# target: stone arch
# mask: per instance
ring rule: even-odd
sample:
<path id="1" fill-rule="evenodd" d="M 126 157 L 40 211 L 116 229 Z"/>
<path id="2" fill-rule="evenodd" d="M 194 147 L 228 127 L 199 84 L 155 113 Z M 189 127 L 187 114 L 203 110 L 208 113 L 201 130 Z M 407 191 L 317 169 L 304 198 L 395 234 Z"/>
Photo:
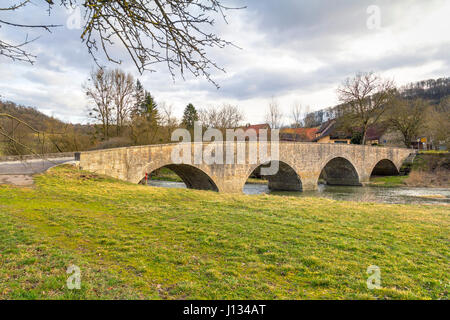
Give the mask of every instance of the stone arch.
<path id="1" fill-rule="evenodd" d="M 360 186 L 360 176 L 356 168 L 351 161 L 344 157 L 337 156 L 339 157 L 334 157 L 325 163 L 321 170 L 320 177 L 321 178 L 326 181 L 327 184 L 332 185 L 339 185 Z"/>
<path id="2" fill-rule="evenodd" d="M 143 174 L 144 177 L 146 172 L 150 174 L 156 170 L 163 168 L 167 168 L 174 172 L 182 179 L 185 184 L 187 188 L 191 189 L 204 190 L 208 190 L 218 192 L 219 189 L 214 181 L 206 172 L 195 166 L 190 165 L 186 164 L 167 164 L 157 167 L 153 166 L 147 167 L 147 169 Z"/>
<path id="3" fill-rule="evenodd" d="M 278 162 L 279 167 L 277 173 L 273 175 L 266 176 L 268 180 L 268 186 L 270 190 L 279 191 L 302 191 L 302 182 L 300 177 L 294 168 L 290 165 L 285 162 L 277 160 L 273 160 L 252 167 L 246 175 L 246 177 L 242 187 L 243 187 L 248 179 L 254 172 L 262 167 L 270 165 L 274 161 Z"/>
<path id="4" fill-rule="evenodd" d="M 371 171 L 371 175 L 380 176 L 385 176 L 398 175 L 399 171 L 395 164 L 390 160 L 388 159 L 383 159 L 379 161 L 378 161 Z"/>

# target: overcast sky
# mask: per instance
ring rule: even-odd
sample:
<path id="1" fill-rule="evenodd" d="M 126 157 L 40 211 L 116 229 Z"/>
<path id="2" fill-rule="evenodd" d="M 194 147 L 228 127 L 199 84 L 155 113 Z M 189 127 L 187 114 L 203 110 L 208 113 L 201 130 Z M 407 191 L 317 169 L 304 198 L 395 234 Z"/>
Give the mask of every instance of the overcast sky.
<path id="1" fill-rule="evenodd" d="M 223 38 L 233 42 L 242 49 L 232 47 L 210 51 L 211 57 L 226 69 L 226 73 L 215 72 L 213 76 L 220 86 L 219 91 L 205 79 L 189 77 L 173 81 L 164 65 L 158 66 L 156 73 L 145 73 L 141 77 L 126 56 L 120 67 L 140 78 L 146 89 L 154 95 L 157 101 L 172 105 L 179 118 L 186 104 L 191 102 L 198 108 L 230 103 L 240 106 L 246 117 L 246 122 L 257 123 L 263 122 L 268 103 L 274 97 L 279 103 L 285 113 L 285 123 L 289 122 L 289 113 L 293 103 L 298 102 L 316 110 L 337 104 L 336 88 L 346 78 L 360 71 L 373 71 L 395 80 L 398 85 L 426 79 L 450 76 L 450 0 L 365 1 L 361 0 L 235 0 L 226 2 L 248 6 L 244 10 L 228 12 L 228 25 L 219 19 L 215 31 Z M 43 112 L 65 121 L 86 122 L 87 103 L 81 86 L 95 64 L 80 40 L 80 29 L 73 28 L 74 14 L 56 7 L 49 18 L 43 0 L 33 0 L 33 4 L 26 9 L 10 13 L 0 13 L 0 19 L 25 23 L 57 23 L 65 25 L 49 34 L 43 31 L 29 31 L 28 37 L 41 36 L 27 48 L 38 56 L 35 65 L 15 62 L 0 56 L 0 98 L 35 107 Z M 0 31 L 1 40 L 17 41 L 24 40 L 26 34 L 20 30 L 3 27 Z"/>

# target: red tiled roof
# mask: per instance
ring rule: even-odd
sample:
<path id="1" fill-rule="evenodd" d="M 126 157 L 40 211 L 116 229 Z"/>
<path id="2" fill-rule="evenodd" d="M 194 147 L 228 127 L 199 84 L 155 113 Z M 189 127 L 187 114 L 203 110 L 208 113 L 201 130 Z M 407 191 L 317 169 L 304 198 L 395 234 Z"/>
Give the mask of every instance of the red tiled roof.
<path id="1" fill-rule="evenodd" d="M 255 130 L 256 134 L 259 135 L 259 130 L 264 129 L 270 129 L 270 128 L 269 124 L 257 124 L 255 125 L 247 125 L 243 127 L 240 128 L 244 130 L 245 131 L 251 129 Z"/>
<path id="2" fill-rule="evenodd" d="M 312 141 L 315 137 L 318 130 L 318 128 L 288 128 L 286 129 L 282 129 L 280 133 L 281 135 L 286 134 L 286 136 L 291 136 L 293 141 L 308 141 L 308 142 Z M 295 138 L 296 134 L 299 138 Z M 287 139 L 290 140 L 292 139 Z"/>

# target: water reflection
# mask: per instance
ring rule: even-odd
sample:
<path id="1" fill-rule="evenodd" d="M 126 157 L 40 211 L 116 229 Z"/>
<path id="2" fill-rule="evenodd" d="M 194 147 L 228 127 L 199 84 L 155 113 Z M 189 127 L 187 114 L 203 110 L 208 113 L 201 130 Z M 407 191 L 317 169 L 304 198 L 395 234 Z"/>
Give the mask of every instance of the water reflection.
<path id="1" fill-rule="evenodd" d="M 317 191 L 293 192 L 271 192 L 266 184 L 246 184 L 244 187 L 244 193 L 250 195 L 269 193 L 276 195 L 283 195 L 303 197 L 319 197 L 337 200 L 341 200 L 365 202 L 389 203 L 406 204 L 450 204 L 450 189 L 413 188 L 393 188 L 371 187 L 335 186 L 331 186 L 320 184 Z M 185 184 L 181 182 L 175 182 L 151 180 L 148 184 L 152 186 L 174 188 L 186 188 Z"/>

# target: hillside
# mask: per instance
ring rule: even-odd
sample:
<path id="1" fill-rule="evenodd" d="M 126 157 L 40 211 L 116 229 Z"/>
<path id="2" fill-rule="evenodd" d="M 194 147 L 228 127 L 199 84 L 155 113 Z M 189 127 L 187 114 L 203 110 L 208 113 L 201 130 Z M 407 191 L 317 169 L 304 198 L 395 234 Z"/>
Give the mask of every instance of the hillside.
<path id="1" fill-rule="evenodd" d="M 414 99 L 418 98 L 426 100 L 430 104 L 435 106 L 441 103 L 445 99 L 450 96 L 450 77 L 445 78 L 433 79 L 420 81 L 408 84 L 399 88 L 398 91 L 400 96 L 405 99 Z M 309 113 L 307 116 L 308 120 L 308 127 L 314 127 L 319 126 L 330 119 L 336 118 L 340 113 L 341 105 L 336 105 L 331 107 L 321 109 L 317 111 Z"/>
<path id="2" fill-rule="evenodd" d="M 61 127 L 66 124 L 62 121 L 48 116 L 43 113 L 32 107 L 27 107 L 15 104 L 14 102 L 6 101 L 0 101 L 0 113 L 6 113 L 16 117 L 20 119 L 33 127 L 38 130 L 43 131 L 47 129 L 49 125 L 56 127 Z"/>
<path id="3" fill-rule="evenodd" d="M 66 152 L 84 150 L 92 145 L 92 136 L 95 131 L 94 126 L 66 123 L 53 117 L 50 117 L 32 107 L 27 107 L 19 105 L 13 102 L 0 100 L 0 113 L 7 114 L 17 118 L 25 123 L 20 122 L 5 116 L 0 116 L 0 155 L 11 155 L 37 153 L 43 153 Z M 17 143 L 13 143 L 6 135 L 13 138 Z"/>

